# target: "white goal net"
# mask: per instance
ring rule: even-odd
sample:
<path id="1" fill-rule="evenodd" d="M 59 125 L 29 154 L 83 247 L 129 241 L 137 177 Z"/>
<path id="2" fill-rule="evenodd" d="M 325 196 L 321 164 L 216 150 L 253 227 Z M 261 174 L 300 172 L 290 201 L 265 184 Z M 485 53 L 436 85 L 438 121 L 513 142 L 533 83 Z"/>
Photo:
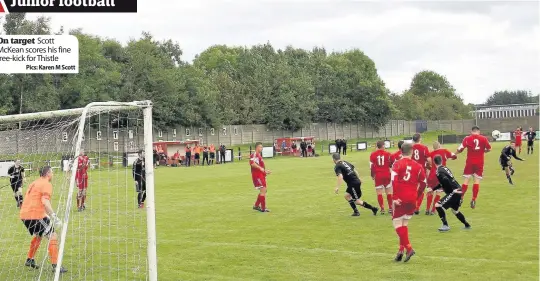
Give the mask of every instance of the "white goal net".
<path id="1" fill-rule="evenodd" d="M 0 244 L 0 280 L 157 280 L 153 166 L 152 153 L 152 110 L 151 101 L 122 103 L 118 102 L 102 102 L 89 104 L 86 108 L 6 116 L 0 116 Z M 51 201 L 53 210 L 61 223 L 54 226 L 56 240 L 47 235 L 48 228 L 29 228 L 21 218 L 38 212 L 32 204 L 35 198 L 25 196 L 31 183 L 40 177 L 39 170 L 46 166 L 51 167 L 53 172 Z M 133 163 L 143 161 L 147 163 L 138 187 L 133 175 Z M 79 191 L 82 175 L 79 159 L 88 166 L 86 195 Z M 33 238 L 30 232 L 39 234 L 42 230 L 42 238 Z M 22 179 L 18 176 L 23 168 L 24 172 Z M 146 189 L 142 188 L 141 181 L 145 183 Z M 58 264 L 54 271 L 52 263 Z M 63 267 L 68 272 L 60 272 Z"/>

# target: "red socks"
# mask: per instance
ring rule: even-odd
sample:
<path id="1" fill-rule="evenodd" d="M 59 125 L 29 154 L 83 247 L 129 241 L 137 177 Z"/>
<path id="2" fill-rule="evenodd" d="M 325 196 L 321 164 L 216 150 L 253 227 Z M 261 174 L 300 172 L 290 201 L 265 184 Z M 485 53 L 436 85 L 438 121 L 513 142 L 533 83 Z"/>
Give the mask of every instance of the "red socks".
<path id="1" fill-rule="evenodd" d="M 261 208 L 262 210 L 266 210 L 266 201 L 265 203 L 266 196 L 262 195 L 260 195 L 260 200 Z"/>
<path id="2" fill-rule="evenodd" d="M 462 184 L 462 197 L 463 199 L 468 188 L 468 185 L 464 184 Z"/>
<path id="3" fill-rule="evenodd" d="M 433 193 L 428 193 L 427 196 L 426 207 L 426 211 L 430 210 L 432 202 L 433 202 Z"/>
<path id="4" fill-rule="evenodd" d="M 435 212 L 436 209 L 435 204 L 435 203 L 439 201 L 441 197 L 439 197 L 441 196 L 437 194 L 434 199 L 432 207 L 431 212 Z"/>
<path id="5" fill-rule="evenodd" d="M 403 251 L 403 249 L 407 249 L 407 251 L 409 251 L 413 248 L 412 247 L 409 240 L 408 231 L 408 227 L 406 226 L 402 226 L 395 229 L 397 234 L 399 238 L 400 244 L 400 251 Z"/>
<path id="6" fill-rule="evenodd" d="M 479 192 L 479 184 L 473 184 L 473 189 L 472 193 L 473 191 L 472 200 L 474 201 L 476 200 Z"/>
<path id="7" fill-rule="evenodd" d="M 392 208 L 392 203 L 393 201 L 392 194 L 387 194 L 387 201 L 389 209 L 390 211 Z"/>
<path id="8" fill-rule="evenodd" d="M 416 211 L 419 211 L 420 208 L 424 198 L 424 194 L 423 192 L 417 200 L 416 209 Z"/>
<path id="9" fill-rule="evenodd" d="M 381 209 L 382 210 L 384 210 L 384 205 L 383 196 L 382 194 L 378 194 L 377 197 L 378 202 Z"/>
<path id="10" fill-rule="evenodd" d="M 254 205 L 254 207 L 259 207 L 260 205 L 261 196 L 260 193 L 257 197 L 257 199 Z"/>

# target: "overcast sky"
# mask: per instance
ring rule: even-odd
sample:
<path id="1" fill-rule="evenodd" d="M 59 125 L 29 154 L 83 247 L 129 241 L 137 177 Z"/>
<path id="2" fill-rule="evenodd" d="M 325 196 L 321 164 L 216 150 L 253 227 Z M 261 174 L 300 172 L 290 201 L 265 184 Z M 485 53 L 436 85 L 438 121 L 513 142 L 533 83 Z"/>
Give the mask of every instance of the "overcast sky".
<path id="1" fill-rule="evenodd" d="M 390 90 L 400 92 L 407 89 L 414 74 L 422 70 L 429 69 L 445 75 L 467 102 L 480 103 L 496 90 L 513 89 L 525 89 L 540 93 L 539 5 L 537 1 L 521 2 L 509 1 L 483 2 L 394 2 L 390 3 L 341 1 L 218 1 L 138 0 L 138 14 L 50 14 L 55 29 L 62 25 L 67 29 L 81 28 L 86 32 L 117 39 L 122 42 L 138 37 L 142 31 L 148 31 L 160 39 L 172 39 L 179 42 L 184 52 L 184 60 L 191 61 L 195 55 L 213 44 L 248 45 L 270 42 L 279 49 L 289 45 L 309 49 L 315 46 L 322 46 L 329 50 L 341 51 L 358 47 L 375 61 L 378 72 Z"/>

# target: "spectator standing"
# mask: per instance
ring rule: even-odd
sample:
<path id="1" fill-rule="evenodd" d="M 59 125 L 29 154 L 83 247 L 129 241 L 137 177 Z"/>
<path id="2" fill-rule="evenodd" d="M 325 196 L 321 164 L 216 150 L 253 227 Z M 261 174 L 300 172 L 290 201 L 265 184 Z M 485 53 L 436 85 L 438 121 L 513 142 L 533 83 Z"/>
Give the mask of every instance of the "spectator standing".
<path id="1" fill-rule="evenodd" d="M 215 146 L 212 144 L 211 144 L 209 149 L 210 155 L 210 162 L 213 166 L 214 163 L 215 155 Z"/>
<path id="2" fill-rule="evenodd" d="M 220 160 L 219 158 L 221 164 L 225 164 L 225 156 L 226 146 L 223 144 L 222 143 L 219 150 L 220 154 Z"/>
<path id="3" fill-rule="evenodd" d="M 191 149 L 189 145 L 187 145 L 185 149 L 185 164 L 188 168 L 189 167 L 191 166 Z"/>
<path id="4" fill-rule="evenodd" d="M 303 138 L 300 144 L 301 154 L 302 157 L 307 157 L 307 144 L 304 140 Z"/>
<path id="5" fill-rule="evenodd" d="M 341 140 L 343 155 L 347 155 L 347 140 L 343 139 L 341 139 Z"/>
<path id="6" fill-rule="evenodd" d="M 202 164 L 204 167 L 205 161 L 207 165 L 210 165 L 209 160 L 209 151 L 208 147 L 205 146 L 203 150 L 203 160 Z"/>

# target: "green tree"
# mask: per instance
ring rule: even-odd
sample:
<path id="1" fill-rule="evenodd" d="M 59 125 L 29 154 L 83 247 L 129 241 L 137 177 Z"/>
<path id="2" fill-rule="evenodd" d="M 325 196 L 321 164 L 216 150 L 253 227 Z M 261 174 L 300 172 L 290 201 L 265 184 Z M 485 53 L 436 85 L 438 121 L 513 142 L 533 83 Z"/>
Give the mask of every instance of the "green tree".
<path id="1" fill-rule="evenodd" d="M 538 95 L 534 96 L 532 94 L 530 91 L 523 90 L 519 90 L 511 91 L 506 90 L 502 91 L 498 91 L 491 95 L 486 101 L 485 105 L 501 105 L 516 104 L 533 103 L 538 102 Z"/>

